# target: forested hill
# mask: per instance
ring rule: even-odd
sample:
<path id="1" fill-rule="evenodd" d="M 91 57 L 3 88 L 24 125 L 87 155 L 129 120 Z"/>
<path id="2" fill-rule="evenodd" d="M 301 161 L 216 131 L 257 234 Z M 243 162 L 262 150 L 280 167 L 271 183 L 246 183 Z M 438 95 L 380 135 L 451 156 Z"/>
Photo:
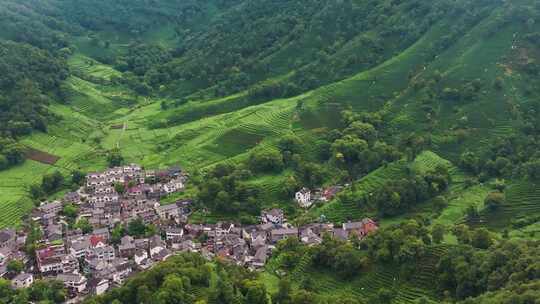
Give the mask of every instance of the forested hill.
<path id="1" fill-rule="evenodd" d="M 244 225 L 256 225 L 263 210 L 279 208 L 296 227 L 320 221 L 339 225 L 368 217 L 380 224 L 380 232 L 363 241 L 343 242 L 331 239 L 311 248 L 296 240 L 281 244 L 259 276 L 189 255 L 143 275 L 123 287 L 89 303 L 134 302 L 139 296 L 150 302 L 159 295 L 164 302 L 243 303 L 253 295 L 263 302 L 271 295 L 274 303 L 385 303 L 533 303 L 538 280 L 537 254 L 540 220 L 540 3 L 534 0 L 65 0 L 0 0 L 0 227 L 15 226 L 26 230 L 24 219 L 35 206 L 78 188 L 85 173 L 132 162 L 148 168 L 180 166 L 191 175 L 185 192 L 163 199 L 164 204 L 186 199 L 194 202 L 190 221 L 195 223 L 240 222 Z M 332 199 L 302 209 L 293 197 L 301 188 L 341 190 Z M 168 298 L 175 287 L 181 299 Z M 255 293 L 263 283 L 268 292 Z"/>

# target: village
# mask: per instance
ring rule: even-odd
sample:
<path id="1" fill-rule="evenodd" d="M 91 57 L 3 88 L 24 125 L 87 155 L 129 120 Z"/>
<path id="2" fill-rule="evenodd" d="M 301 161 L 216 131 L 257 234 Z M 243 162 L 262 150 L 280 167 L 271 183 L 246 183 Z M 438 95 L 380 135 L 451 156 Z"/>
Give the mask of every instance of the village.
<path id="1" fill-rule="evenodd" d="M 29 220 L 38 225 L 42 236 L 35 251 L 35 256 L 29 256 L 23 251 L 27 236 L 25 232 L 8 229 L 0 230 L 0 276 L 11 280 L 12 288 L 28 288 L 37 278 L 51 278 L 62 282 L 72 298 L 93 294 L 98 295 L 115 286 L 121 285 L 127 278 L 136 273 L 145 270 L 175 254 L 182 252 L 198 252 L 208 259 L 219 258 L 255 271 L 263 269 L 277 243 L 284 239 L 294 237 L 308 245 L 320 244 L 325 234 L 344 240 L 354 236 L 360 239 L 379 228 L 374 221 L 367 218 L 357 222 L 348 222 L 338 226 L 330 223 L 314 223 L 299 227 L 289 224 L 281 208 L 262 211 L 259 225 L 243 226 L 235 223 L 199 224 L 188 223 L 194 206 L 191 200 L 179 200 L 171 204 L 161 204 L 161 199 L 171 194 L 183 191 L 190 176 L 178 167 L 172 167 L 165 170 L 146 170 L 135 164 L 107 169 L 106 171 L 87 174 L 85 184 L 76 191 L 65 194 L 61 200 L 45 202 L 35 209 Z M 133 221 L 139 221 L 147 225 L 151 224 L 158 228 L 155 234 L 137 238 L 125 234 L 119 242 L 113 243 L 111 233 L 116 226 L 128 224 Z M 300 207 L 307 208 L 317 201 L 328 201 L 342 188 L 331 187 L 312 192 L 305 188 L 296 193 L 294 199 Z M 62 211 L 67 204 L 77 205 L 77 218 L 87 220 L 92 230 L 84 232 L 78 228 L 70 228 Z M 15 260 L 24 264 L 24 269 L 16 274 L 9 271 L 8 265 Z"/>

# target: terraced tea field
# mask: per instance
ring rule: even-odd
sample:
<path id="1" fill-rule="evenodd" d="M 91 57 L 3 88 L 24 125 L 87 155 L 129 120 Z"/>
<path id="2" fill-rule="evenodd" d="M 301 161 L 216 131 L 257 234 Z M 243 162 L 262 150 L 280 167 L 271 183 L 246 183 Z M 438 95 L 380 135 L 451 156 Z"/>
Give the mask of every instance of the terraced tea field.
<path id="1" fill-rule="evenodd" d="M 20 218 L 28 214 L 34 206 L 32 201 L 29 197 L 28 190 L 29 186 L 40 181 L 41 176 L 54 171 L 53 167 L 37 162 L 28 159 L 24 164 L 3 171 L 0 175 L 0 204 L 2 207 L 2 216 L 0 216 L 0 227 L 12 226 L 20 223 Z"/>
<path id="2" fill-rule="evenodd" d="M 376 297 L 377 293 L 380 289 L 388 289 L 394 291 L 395 297 L 392 303 L 415 303 L 420 298 L 424 297 L 433 303 L 437 303 L 438 298 L 433 291 L 433 284 L 436 274 L 435 268 L 439 257 L 448 250 L 448 246 L 432 246 L 428 251 L 425 257 L 419 263 L 418 271 L 410 278 L 401 278 L 398 269 L 390 267 L 375 267 L 369 271 L 360 273 L 356 277 L 351 280 L 345 281 L 336 276 L 336 274 L 329 271 L 318 269 L 310 265 L 309 255 L 307 254 L 302 258 L 295 268 L 289 275 L 289 280 L 297 284 L 308 280 L 312 290 L 321 295 L 339 295 L 337 294 L 350 295 L 364 299 L 371 299 Z M 279 256 L 270 261 L 266 271 L 275 272 L 279 261 Z"/>
<path id="3" fill-rule="evenodd" d="M 405 161 L 398 161 L 376 170 L 367 175 L 358 181 L 355 186 L 358 191 L 368 194 L 386 183 L 390 179 L 397 179 L 407 176 L 405 171 L 406 165 Z M 316 217 L 323 216 L 331 222 L 345 222 L 354 219 L 358 219 L 369 216 L 354 202 L 347 202 L 345 203 L 338 200 L 334 200 L 331 202 L 326 204 L 320 208 L 312 211 L 312 214 Z"/>
<path id="4" fill-rule="evenodd" d="M 496 229 L 501 229 L 510 226 L 513 220 L 515 220 L 526 217 L 536 216 L 540 215 L 540 184 L 524 181 L 520 182 L 509 185 L 505 190 L 506 202 L 495 211 L 493 212 L 482 212 L 480 217 L 475 224 L 485 226 Z"/>

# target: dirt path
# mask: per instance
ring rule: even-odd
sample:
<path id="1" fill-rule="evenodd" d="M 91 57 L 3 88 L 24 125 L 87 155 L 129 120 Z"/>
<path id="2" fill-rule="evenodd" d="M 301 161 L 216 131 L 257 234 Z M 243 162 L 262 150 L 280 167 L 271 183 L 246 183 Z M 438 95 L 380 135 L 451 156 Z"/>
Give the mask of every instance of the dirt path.
<path id="1" fill-rule="evenodd" d="M 119 137 L 118 138 L 116 145 L 117 149 L 120 149 L 120 140 L 125 133 L 125 132 L 127 128 L 127 122 L 126 120 L 123 124 L 122 131 Z"/>

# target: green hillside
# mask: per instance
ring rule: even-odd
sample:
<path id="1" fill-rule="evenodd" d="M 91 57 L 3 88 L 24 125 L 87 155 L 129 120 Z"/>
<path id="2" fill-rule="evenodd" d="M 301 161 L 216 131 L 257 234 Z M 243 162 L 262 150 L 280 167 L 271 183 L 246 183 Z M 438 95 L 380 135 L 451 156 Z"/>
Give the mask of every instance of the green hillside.
<path id="1" fill-rule="evenodd" d="M 281 207 L 293 224 L 323 221 L 339 224 L 371 216 L 385 229 L 406 229 L 411 220 L 421 223 L 417 238 L 409 241 L 423 250 L 410 263 L 420 271 L 411 276 L 399 254 L 371 244 L 358 246 L 370 263 L 346 280 L 332 270 L 332 266 L 319 268 L 311 254 L 297 258 L 273 256 L 265 272 L 258 278 L 276 291 L 277 277 L 291 280 L 293 288 L 314 293 L 320 303 L 330 303 L 336 294 L 381 302 L 381 289 L 395 293 L 390 303 L 428 303 L 476 297 L 489 290 L 515 290 L 518 285 L 502 284 L 462 295 L 453 277 L 435 277 L 438 262 L 454 255 L 471 263 L 480 259 L 486 248 L 471 245 L 486 231 L 497 246 L 507 241 L 536 242 L 539 234 L 540 208 L 540 115 L 540 6 L 533 0 L 439 0 L 428 2 L 420 0 L 292 0 L 274 1 L 216 0 L 206 1 L 148 0 L 123 1 L 0 0 L 0 97 L 0 207 L 0 227 L 21 226 L 23 220 L 40 200 L 55 198 L 72 188 L 69 176 L 76 170 L 85 173 L 106 168 L 112 155 L 120 156 L 124 163 L 136 163 L 156 169 L 178 164 L 192 175 L 189 190 L 179 196 L 193 198 L 196 205 L 192 222 L 240 221 L 251 225 L 263 209 Z M 303 210 L 293 201 L 294 192 L 303 187 L 317 188 L 338 185 L 346 185 L 334 199 Z M 65 184 L 49 193 L 35 193 L 45 175 L 58 171 L 66 177 Z M 478 299 L 487 302 L 505 296 L 489 293 Z M 431 242 L 437 229 L 442 234 L 440 242 Z M 401 250 L 408 257 L 417 247 Z M 517 282 L 527 288 L 535 282 Z M 430 286 L 431 281 L 438 281 L 441 286 Z M 397 260 L 383 260 L 393 254 Z M 286 265 L 289 258 L 297 264 Z"/>

